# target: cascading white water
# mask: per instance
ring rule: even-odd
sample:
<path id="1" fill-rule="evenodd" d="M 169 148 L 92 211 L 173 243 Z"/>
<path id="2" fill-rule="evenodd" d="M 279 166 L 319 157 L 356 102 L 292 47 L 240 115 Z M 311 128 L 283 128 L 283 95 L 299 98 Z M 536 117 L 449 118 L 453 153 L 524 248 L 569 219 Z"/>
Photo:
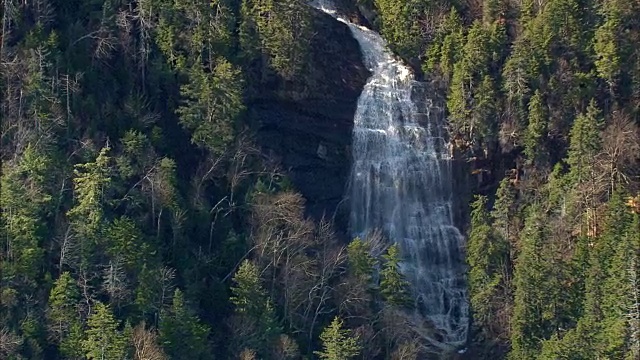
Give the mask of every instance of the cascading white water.
<path id="1" fill-rule="evenodd" d="M 414 80 L 410 69 L 394 58 L 388 50 L 384 41 L 377 33 L 339 17 L 329 2 L 321 0 L 311 4 L 348 25 L 360 46 L 364 62 L 372 73 L 359 98 L 354 121 L 353 138 L 353 162 L 349 193 L 351 204 L 351 229 L 354 236 L 361 236 L 375 229 L 381 229 L 390 241 L 398 243 L 402 256 L 402 272 L 411 284 L 415 300 L 415 319 L 424 319 L 437 329 L 440 338 L 434 340 L 442 346 L 454 348 L 466 343 L 469 322 L 462 253 L 463 237 L 454 225 L 452 211 L 452 194 L 450 163 L 441 132 L 440 116 L 432 116 L 433 107 L 424 92 L 424 86 Z"/>

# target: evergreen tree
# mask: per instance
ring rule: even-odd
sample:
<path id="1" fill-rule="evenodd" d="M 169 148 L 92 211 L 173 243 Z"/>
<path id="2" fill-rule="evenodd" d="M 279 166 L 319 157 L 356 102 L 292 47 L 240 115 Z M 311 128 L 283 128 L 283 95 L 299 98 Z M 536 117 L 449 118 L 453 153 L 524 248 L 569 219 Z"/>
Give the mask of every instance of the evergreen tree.
<path id="1" fill-rule="evenodd" d="M 474 106 L 472 107 L 470 123 L 472 133 L 477 131 L 477 137 L 485 148 L 489 148 L 491 144 L 495 142 L 497 131 L 497 114 L 498 104 L 496 103 L 497 95 L 495 89 L 494 81 L 489 75 L 485 75 L 482 79 L 477 91 L 475 92 L 473 102 Z"/>
<path id="2" fill-rule="evenodd" d="M 397 53 L 406 58 L 415 58 L 419 53 L 421 44 L 419 34 L 420 30 L 419 25 L 415 20 L 425 9 L 426 4 L 415 0 L 408 1 L 396 0 L 374 0 L 376 7 L 379 11 L 381 20 L 382 35 L 389 41 L 392 47 Z"/>
<path id="3" fill-rule="evenodd" d="M 521 240 L 521 250 L 516 260 L 514 276 L 515 294 L 512 319 L 511 340 L 512 348 L 509 355 L 509 359 L 527 359 L 534 358 L 540 347 L 540 341 L 551 336 L 549 321 L 552 315 L 547 312 L 552 305 L 549 301 L 547 290 L 548 281 L 544 280 L 551 276 L 548 266 L 548 259 L 543 258 L 543 249 L 546 236 L 542 218 L 539 208 L 530 208 Z"/>
<path id="4" fill-rule="evenodd" d="M 119 325 L 108 306 L 98 302 L 93 308 L 93 312 L 89 317 L 87 321 L 86 339 L 82 341 L 82 347 L 86 355 L 87 359 L 126 359 L 128 355 L 128 338 L 125 332 L 118 330 Z"/>
<path id="5" fill-rule="evenodd" d="M 615 192 L 608 204 L 609 208 L 603 233 L 596 240 L 591 250 L 590 267 L 587 279 L 585 306 L 585 320 L 591 327 L 592 339 L 591 346 L 596 356 L 607 358 L 624 358 L 624 354 L 627 336 L 627 320 L 625 314 L 630 305 L 630 295 L 632 291 L 628 278 L 629 261 L 634 255 L 634 248 L 636 240 L 628 238 L 627 233 L 631 219 L 624 203 L 622 193 Z"/>
<path id="6" fill-rule="evenodd" d="M 357 237 L 351 241 L 347 248 L 350 269 L 356 277 L 363 278 L 369 283 L 373 274 L 375 262 L 375 260 L 370 253 L 370 248 L 367 243 L 362 240 L 358 237 Z"/>
<path id="7" fill-rule="evenodd" d="M 233 279 L 235 284 L 231 289 L 231 301 L 235 307 L 235 313 L 245 321 L 241 322 L 249 329 L 241 329 L 244 333 L 243 337 L 235 340 L 240 343 L 240 348 L 249 348 L 256 351 L 263 356 L 267 356 L 272 349 L 274 343 L 281 331 L 276 318 L 274 309 L 270 299 L 260 284 L 260 279 L 257 268 L 246 259 L 240 266 Z"/>
<path id="8" fill-rule="evenodd" d="M 427 49 L 426 58 L 426 62 L 424 66 L 424 71 L 428 73 L 433 71 L 439 69 L 444 79 L 448 81 L 451 77 L 453 72 L 454 66 L 460 59 L 465 40 L 464 30 L 461 18 L 455 8 L 452 8 L 444 22 L 438 31 L 437 36 Z"/>
<path id="9" fill-rule="evenodd" d="M 625 316 L 627 320 L 628 334 L 627 350 L 625 356 L 625 360 L 637 358 L 640 354 L 640 283 L 638 280 L 638 273 L 640 266 L 640 214 L 636 213 L 632 216 L 626 236 L 632 245 L 630 257 L 627 268 L 628 278 L 628 285 L 631 291 L 627 294 L 628 298 L 628 307 L 625 312 Z"/>
<path id="10" fill-rule="evenodd" d="M 32 290 L 36 284 L 43 259 L 42 239 L 46 232 L 45 223 L 52 197 L 49 193 L 53 172 L 51 160 L 43 151 L 29 144 L 17 162 L 4 162 L 0 182 L 0 202 L 2 209 L 0 216 L 0 229 L 2 233 L 0 256 L 0 285 Z"/>
<path id="11" fill-rule="evenodd" d="M 491 142 L 495 136 L 497 125 L 495 116 L 497 108 L 494 81 L 491 76 L 491 63 L 500 59 L 501 46 L 504 40 L 504 29 L 500 26 L 494 25 L 486 28 L 481 22 L 475 22 L 468 32 L 462 53 L 453 67 L 453 73 L 447 101 L 447 107 L 454 130 L 462 135 L 473 144 L 480 145 Z"/>
<path id="12" fill-rule="evenodd" d="M 502 284 L 508 257 L 508 247 L 506 239 L 497 234 L 491 223 L 491 219 L 486 207 L 487 197 L 477 196 L 472 205 L 471 222 L 471 229 L 468 241 L 467 260 L 469 267 L 469 275 L 468 279 L 470 299 L 474 320 L 478 326 L 488 332 L 498 303 L 499 288 Z"/>
<path id="13" fill-rule="evenodd" d="M 212 358 L 207 339 L 210 329 L 197 318 L 186 305 L 183 294 L 179 289 L 176 289 L 173 295 L 173 301 L 170 308 L 163 311 L 160 316 L 160 323 L 159 327 L 160 339 L 166 354 L 172 359 L 186 359 L 202 360 Z"/>
<path id="14" fill-rule="evenodd" d="M 352 336 L 350 331 L 343 329 L 343 322 L 339 317 L 335 317 L 329 326 L 325 328 L 320 336 L 323 350 L 314 352 L 322 359 L 331 360 L 347 360 L 352 359 L 360 354 L 361 350 L 358 344 L 358 338 Z"/>
<path id="15" fill-rule="evenodd" d="M 504 0 L 483 0 L 482 8 L 483 12 L 483 22 L 486 24 L 490 24 L 496 21 L 501 17 L 506 15 L 507 8 L 508 6 L 508 2 Z"/>
<path id="16" fill-rule="evenodd" d="M 110 193 L 111 173 L 111 160 L 107 154 L 110 149 L 107 145 L 100 152 L 94 162 L 76 165 L 74 182 L 74 194 L 78 202 L 67 213 L 70 220 L 72 229 L 78 241 L 78 263 L 71 264 L 84 272 L 83 276 L 88 276 L 89 268 L 96 265 L 97 247 L 101 241 L 104 228 L 106 222 L 105 215 L 105 210 Z"/>
<path id="17" fill-rule="evenodd" d="M 594 100 L 592 100 L 585 114 L 580 114 L 575 120 L 570 135 L 570 142 L 567 161 L 571 168 L 571 176 L 576 183 L 585 182 L 594 177 L 593 170 L 594 172 L 593 162 L 602 146 L 601 137 L 599 131 L 601 127 L 602 121 L 599 109 L 597 108 Z"/>
<path id="18" fill-rule="evenodd" d="M 524 152 L 529 162 L 539 164 L 543 163 L 546 154 L 545 147 L 545 142 L 547 130 L 547 121 L 544 101 L 539 90 L 536 90 L 529 103 L 529 111 L 528 124 L 524 138 Z"/>
<path id="19" fill-rule="evenodd" d="M 617 1 L 605 1 L 602 9 L 604 13 L 604 22 L 596 29 L 594 39 L 594 49 L 597 57 L 594 63 L 599 76 L 607 82 L 611 92 L 615 90 L 615 85 L 622 71 L 622 66 L 621 51 L 619 41 L 621 35 L 619 30 L 622 25 L 622 15 Z"/>
<path id="20" fill-rule="evenodd" d="M 516 194 L 508 178 L 503 178 L 500 182 L 497 190 L 496 191 L 496 199 L 491 214 L 493 228 L 497 235 L 513 249 L 515 244 L 515 238 L 517 226 L 514 225 L 514 219 L 517 219 L 519 211 L 516 206 Z"/>
<path id="21" fill-rule="evenodd" d="M 106 251 L 109 256 L 113 259 L 122 259 L 123 265 L 127 267 L 127 270 L 137 273 L 145 262 L 149 252 L 148 245 L 144 242 L 143 235 L 134 221 L 126 217 L 122 217 L 113 221 L 104 232 L 109 240 Z"/>
<path id="22" fill-rule="evenodd" d="M 77 321 L 78 315 L 77 303 L 80 298 L 79 290 L 75 281 L 68 272 L 63 272 L 55 282 L 53 287 L 49 296 L 47 318 L 52 336 L 59 341 L 66 336 L 71 325 Z"/>
<path id="23" fill-rule="evenodd" d="M 301 1 L 297 0 L 247 0 L 242 5 L 243 21 L 241 25 L 241 43 L 246 56 L 253 57 L 255 52 L 256 42 L 256 36 L 262 52 L 268 56 L 268 64 L 280 75 L 287 80 L 291 80 L 302 72 L 308 51 L 309 40 L 311 36 L 309 8 Z"/>
<path id="24" fill-rule="evenodd" d="M 409 290 L 409 284 L 400 271 L 400 256 L 399 249 L 397 244 L 392 244 L 387 250 L 386 254 L 382 255 L 385 261 L 380 272 L 380 292 L 384 300 L 389 304 L 395 306 L 410 306 L 412 302 Z"/>
<path id="25" fill-rule="evenodd" d="M 189 82 L 181 88 L 181 92 L 185 100 L 184 105 L 178 109 L 181 123 L 188 129 L 192 131 L 192 143 L 207 149 L 216 155 L 221 155 L 233 139 L 236 122 L 244 109 L 242 101 L 242 83 L 239 70 L 223 58 L 218 58 L 214 70 L 210 73 L 200 66 L 194 66 L 189 73 Z"/>

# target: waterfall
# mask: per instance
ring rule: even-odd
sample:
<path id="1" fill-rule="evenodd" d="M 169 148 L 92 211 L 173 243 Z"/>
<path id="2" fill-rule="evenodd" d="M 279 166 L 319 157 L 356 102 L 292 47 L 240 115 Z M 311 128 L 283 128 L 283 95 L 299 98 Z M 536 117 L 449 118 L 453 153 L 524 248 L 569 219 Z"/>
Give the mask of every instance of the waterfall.
<path id="1" fill-rule="evenodd" d="M 454 224 L 452 212 L 452 179 L 448 154 L 444 137 L 441 112 L 431 104 L 424 85 L 414 80 L 411 70 L 392 56 L 382 38 L 377 33 L 339 17 L 329 3 L 322 1 L 311 4 L 347 24 L 360 46 L 364 62 L 372 74 L 360 95 L 354 120 L 353 139 L 353 164 L 348 194 L 351 202 L 350 226 L 353 236 L 363 236 L 375 229 L 380 229 L 389 241 L 398 243 L 402 257 L 401 271 L 410 283 L 415 301 L 415 309 L 412 317 L 436 329 L 438 335 L 429 340 L 449 349 L 460 347 L 466 343 L 469 319 L 462 250 L 464 238 Z"/>

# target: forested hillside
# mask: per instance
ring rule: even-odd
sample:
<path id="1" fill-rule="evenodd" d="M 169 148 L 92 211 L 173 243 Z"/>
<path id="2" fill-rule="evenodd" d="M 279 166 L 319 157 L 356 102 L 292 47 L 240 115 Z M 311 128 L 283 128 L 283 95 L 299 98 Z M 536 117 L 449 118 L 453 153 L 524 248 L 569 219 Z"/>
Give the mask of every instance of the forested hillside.
<path id="1" fill-rule="evenodd" d="M 337 213 L 348 160 L 349 121 L 366 74 L 346 27 L 297 0 L 2 0 L 1 75 L 0 359 L 428 359 L 437 357 L 405 318 L 411 305 L 396 246 L 385 246 L 380 233 L 348 242 Z M 477 197 L 469 209 L 467 260 L 473 331 L 466 357 L 472 359 L 640 359 L 640 137 L 640 1 L 631 0 L 341 0 L 342 11 L 382 33 L 395 53 L 409 63 L 444 101 L 454 155 L 474 165 Z"/>
<path id="2" fill-rule="evenodd" d="M 640 2 L 624 0 L 569 0 L 519 1 L 497 0 L 446 2 L 376 0 L 375 4 L 380 11 L 377 23 L 396 51 L 422 67 L 425 74 L 445 96 L 452 140 L 460 154 L 481 165 L 473 171 L 484 178 L 472 206 L 467 248 L 468 278 L 474 330 L 472 358 L 547 359 L 640 359 L 640 289 L 637 281 L 640 250 L 640 200 L 638 183 L 640 153 L 638 112 L 640 103 Z"/>
<path id="3" fill-rule="evenodd" d="M 2 41 L 0 50 L 2 70 L 2 227 L 0 259 L 0 359 L 272 359 L 380 357 L 393 353 L 418 353 L 414 338 L 393 313 L 403 302 L 398 253 L 370 242 L 338 240 L 331 219 L 342 194 L 348 165 L 347 141 L 358 94 L 368 73 L 360 62 L 359 51 L 347 28 L 299 1 L 40 0 L 36 1 L 2 1 Z M 305 201 L 292 185 L 297 183 L 316 202 L 313 220 L 305 215 Z M 321 156 L 311 145 L 322 139 Z M 374 267 L 383 269 L 381 277 L 373 277 Z"/>

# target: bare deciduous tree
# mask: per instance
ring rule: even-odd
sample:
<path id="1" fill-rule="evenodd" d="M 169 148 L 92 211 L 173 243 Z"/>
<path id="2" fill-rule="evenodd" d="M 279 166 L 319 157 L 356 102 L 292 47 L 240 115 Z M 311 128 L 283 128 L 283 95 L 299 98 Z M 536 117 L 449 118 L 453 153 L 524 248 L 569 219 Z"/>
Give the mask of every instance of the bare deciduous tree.
<path id="1" fill-rule="evenodd" d="M 12 358 L 16 353 L 24 340 L 20 337 L 6 328 L 2 328 L 0 331 L 0 358 L 7 359 Z"/>
<path id="2" fill-rule="evenodd" d="M 335 296 L 334 282 L 337 277 L 345 272 L 345 264 L 347 259 L 347 255 L 345 247 L 338 244 L 331 223 L 323 218 L 317 226 L 315 241 L 318 251 L 315 257 L 315 270 L 313 274 L 312 287 L 309 289 L 307 306 L 305 311 L 304 322 L 308 327 L 308 337 L 311 344 L 316 329 L 315 325 L 320 317 L 330 313 L 329 301 Z"/>
<path id="3" fill-rule="evenodd" d="M 632 182 L 638 182 L 637 175 L 631 172 L 640 160 L 640 133 L 638 128 L 628 115 L 623 112 L 618 110 L 613 113 L 610 123 L 604 131 L 602 136 L 603 142 L 603 148 L 601 153 L 598 158 L 598 165 L 601 183 L 608 182 L 610 191 L 614 190 L 617 184 L 623 184 L 627 185 Z"/>
<path id="4" fill-rule="evenodd" d="M 238 355 L 239 360 L 256 360 L 256 355 L 257 357 L 255 350 L 250 349 L 246 348 Z"/>
<path id="5" fill-rule="evenodd" d="M 421 352 L 421 346 L 418 340 L 412 340 L 414 341 L 409 341 L 399 344 L 391 354 L 391 360 L 415 360 L 422 359 L 424 355 Z"/>
<path id="6" fill-rule="evenodd" d="M 283 360 L 291 360 L 300 358 L 300 353 L 299 348 L 296 342 L 292 338 L 285 334 L 281 334 L 279 338 L 274 352 L 275 358 Z"/>
<path id="7" fill-rule="evenodd" d="M 157 332 L 153 328 L 147 329 L 144 322 L 142 322 L 133 329 L 132 338 L 132 342 L 134 350 L 134 360 L 165 360 L 169 358 L 166 355 L 159 344 Z"/>
<path id="8" fill-rule="evenodd" d="M 126 301 L 131 294 L 130 285 L 123 267 L 121 259 L 117 258 L 105 266 L 103 272 L 103 281 L 102 285 L 103 289 L 109 296 L 111 303 L 119 307 L 121 303 Z"/>

